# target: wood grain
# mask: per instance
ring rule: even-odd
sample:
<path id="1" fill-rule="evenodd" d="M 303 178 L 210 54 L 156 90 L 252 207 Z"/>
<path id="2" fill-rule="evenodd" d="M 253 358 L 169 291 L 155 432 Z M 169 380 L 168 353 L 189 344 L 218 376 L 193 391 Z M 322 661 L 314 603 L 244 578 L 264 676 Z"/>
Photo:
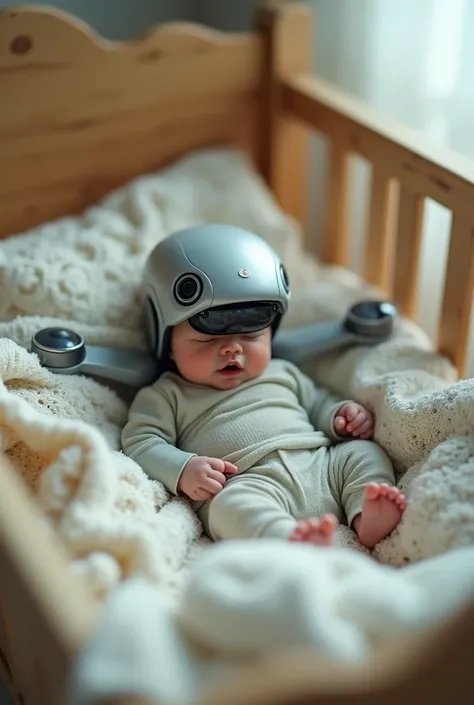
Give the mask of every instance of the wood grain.
<path id="1" fill-rule="evenodd" d="M 83 23 L 57 10 L 27 8 L 0 12 L 0 163 L 0 236 L 7 236 L 56 217 L 79 212 L 105 194 L 136 176 L 155 170 L 196 149 L 226 144 L 240 147 L 256 162 L 261 144 L 261 91 L 263 84 L 263 41 L 257 33 L 229 35 L 190 24 L 166 25 L 156 28 L 139 40 L 117 44 L 102 39 Z"/>
<path id="2" fill-rule="evenodd" d="M 393 287 L 393 296 L 402 313 L 407 316 L 414 317 L 416 309 L 418 289 L 420 257 L 421 251 L 423 222 L 424 200 L 419 194 L 413 193 L 402 186 L 400 189 L 399 200 Z"/>
<path id="3" fill-rule="evenodd" d="M 348 262 L 349 242 L 348 222 L 349 218 L 350 174 L 350 156 L 347 141 L 336 138 L 329 143 L 328 156 L 328 164 L 326 178 L 326 203 L 323 238 L 323 258 L 325 262 L 346 266 Z"/>
<path id="4" fill-rule="evenodd" d="M 418 132 L 387 118 L 361 101 L 336 87 L 310 75 L 301 74 L 285 81 L 284 102 L 288 111 L 297 115 L 315 130 L 331 137 L 348 140 L 351 151 L 363 157 L 386 172 L 389 176 L 397 179 L 407 190 L 437 201 L 466 220 L 470 218 L 474 196 L 474 162 L 461 155 L 435 145 Z"/>
<path id="5" fill-rule="evenodd" d="M 380 115 L 375 110 L 337 88 L 311 76 L 304 74 L 286 79 L 283 98 L 287 111 L 298 116 L 316 131 L 323 133 L 335 144 L 346 144 L 348 149 L 366 159 L 384 176 L 384 180 L 396 180 L 399 187 L 399 213 L 397 233 L 394 244 L 393 296 L 405 315 L 414 317 L 418 284 L 424 199 L 431 199 L 443 205 L 453 213 L 454 221 L 446 278 L 440 333 L 440 350 L 452 358 L 461 374 L 464 369 L 469 331 L 474 271 L 472 241 L 474 189 L 474 163 L 461 155 L 430 143 L 420 133 Z M 372 254 L 366 261 L 366 273 L 377 279 L 378 258 L 382 262 L 386 255 L 381 252 L 377 259 Z M 372 223 L 383 222 L 385 206 L 380 203 L 372 203 Z M 333 208 L 332 224 L 343 218 L 344 209 Z M 339 243 L 340 227 L 331 226 L 330 231 Z M 343 251 L 338 243 L 338 260 L 343 256 Z M 379 186 L 384 192 L 386 187 L 380 182 Z M 376 237 L 373 224 L 372 238 Z M 329 252 L 329 256 L 334 260 L 334 253 Z M 342 173 L 340 166 L 335 173 Z M 380 249 L 386 251 L 386 243 Z"/>
<path id="6" fill-rule="evenodd" d="M 393 181 L 385 171 L 377 165 L 372 167 L 372 173 L 370 197 L 368 235 L 365 249 L 364 268 L 365 279 L 388 293 L 391 287 L 391 261 L 393 254 L 393 234 L 392 223 L 393 217 L 394 185 Z"/>
<path id="7" fill-rule="evenodd" d="M 310 70 L 313 41 L 312 13 L 309 8 L 297 4 L 267 3 L 258 11 L 257 24 L 264 41 L 266 70 L 263 98 L 263 128 L 261 142 L 262 172 L 281 208 L 295 219 L 301 227 L 303 236 L 307 234 L 308 220 L 310 136 L 310 131 L 283 108 L 282 83 L 286 78 Z"/>

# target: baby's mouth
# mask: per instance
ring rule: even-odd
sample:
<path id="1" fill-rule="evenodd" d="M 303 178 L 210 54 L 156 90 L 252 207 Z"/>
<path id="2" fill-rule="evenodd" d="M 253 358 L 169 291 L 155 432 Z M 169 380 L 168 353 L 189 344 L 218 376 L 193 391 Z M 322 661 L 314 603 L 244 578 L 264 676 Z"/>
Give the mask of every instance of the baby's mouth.
<path id="1" fill-rule="evenodd" d="M 228 362 L 219 370 L 221 373 L 230 374 L 235 374 L 239 372 L 243 369 L 243 365 L 238 361 L 237 360 L 233 360 Z"/>

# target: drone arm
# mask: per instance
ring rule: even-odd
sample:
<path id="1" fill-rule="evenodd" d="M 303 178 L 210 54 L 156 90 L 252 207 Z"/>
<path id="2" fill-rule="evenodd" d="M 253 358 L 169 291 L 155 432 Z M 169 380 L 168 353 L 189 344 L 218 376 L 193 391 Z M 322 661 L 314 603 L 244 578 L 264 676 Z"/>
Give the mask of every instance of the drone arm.
<path id="1" fill-rule="evenodd" d="M 80 372 L 87 375 L 97 376 L 102 378 L 117 381 L 138 388 L 144 387 L 152 383 L 158 378 L 160 371 L 158 360 L 151 352 L 132 349 L 117 349 L 94 346 L 90 346 L 87 350 L 87 355 L 81 366 Z"/>
<path id="2" fill-rule="evenodd" d="M 297 365 L 303 364 L 318 355 L 354 342 L 354 335 L 349 331 L 338 321 L 324 323 L 318 323 L 298 328 L 281 330 L 276 333 L 273 343 L 273 356 L 285 359 Z"/>

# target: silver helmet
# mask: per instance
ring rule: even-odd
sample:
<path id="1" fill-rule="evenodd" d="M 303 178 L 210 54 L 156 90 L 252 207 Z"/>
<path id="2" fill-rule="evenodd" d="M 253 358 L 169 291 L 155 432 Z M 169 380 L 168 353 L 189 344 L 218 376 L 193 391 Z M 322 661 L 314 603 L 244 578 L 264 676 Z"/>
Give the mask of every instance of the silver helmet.
<path id="1" fill-rule="evenodd" d="M 213 335 L 256 331 L 271 326 L 274 334 L 289 304 L 290 292 L 288 277 L 283 264 L 270 246 L 260 237 L 243 229 L 228 225 L 209 224 L 184 229 L 162 240 L 150 254 L 144 272 L 144 288 L 147 332 L 150 344 L 160 362 L 168 356 L 170 328 L 186 320 L 198 331 Z"/>

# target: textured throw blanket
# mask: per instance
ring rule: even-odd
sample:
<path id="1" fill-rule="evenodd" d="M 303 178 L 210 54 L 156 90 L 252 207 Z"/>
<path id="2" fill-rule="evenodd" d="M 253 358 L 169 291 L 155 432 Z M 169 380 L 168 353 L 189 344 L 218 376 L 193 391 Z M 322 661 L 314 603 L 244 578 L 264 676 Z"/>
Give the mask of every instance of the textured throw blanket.
<path id="1" fill-rule="evenodd" d="M 342 548 L 324 549 L 302 544 L 296 545 L 267 539 L 262 541 L 221 543 L 204 552 L 193 565 L 178 615 L 167 608 L 159 593 L 139 577 L 124 582 L 115 590 L 102 613 L 100 623 L 86 649 L 81 654 L 70 682 L 67 705 L 92 705 L 128 693 L 165 705 L 225 702 L 229 692 L 239 694 L 242 705 L 249 701 L 248 686 L 261 658 L 267 675 L 266 702 L 275 702 L 279 697 L 277 673 L 295 670 L 303 650 L 305 664 L 311 659 L 315 667 L 326 671 L 331 662 L 350 667 L 365 666 L 367 657 L 391 643 L 394 637 L 407 636 L 412 651 L 419 630 L 439 625 L 440 621 L 452 618 L 474 594 L 474 547 L 459 548 L 431 559 L 411 564 L 402 570 L 378 564 L 366 555 Z"/>
<path id="2" fill-rule="evenodd" d="M 175 604 L 190 566 L 205 544 L 199 523 L 184 499 L 171 498 L 161 484 L 149 480 L 135 463 L 120 453 L 120 432 L 126 418 L 128 399 L 92 379 L 55 375 L 41 368 L 36 357 L 27 352 L 32 333 L 47 325 L 63 325 L 79 331 L 89 344 L 144 348 L 139 290 L 142 268 L 155 243 L 179 228 L 202 222 L 228 222 L 256 232 L 265 238 L 286 262 L 293 287 L 293 300 L 285 327 L 341 317 L 352 303 L 374 293 L 355 276 L 339 268 L 323 266 L 302 252 L 297 226 L 281 212 L 263 183 L 240 153 L 220 148 L 192 154 L 164 171 L 137 179 L 79 217 L 62 219 L 0 243 L 0 448 L 35 492 L 49 522 L 55 528 L 73 556 L 72 568 L 84 577 L 101 597 L 124 578 L 141 576 L 160 588 L 161 596 Z M 380 562 L 399 566 L 474 543 L 474 381 L 456 381 L 456 372 L 448 362 L 432 352 L 426 336 L 415 325 L 403 320 L 390 341 L 375 348 L 354 348 L 316 360 L 305 371 L 344 398 L 351 397 L 373 409 L 377 418 L 375 438 L 390 454 L 411 503 L 398 529 L 373 551 Z M 338 533 L 339 545 L 361 548 L 352 532 L 343 526 Z"/>

